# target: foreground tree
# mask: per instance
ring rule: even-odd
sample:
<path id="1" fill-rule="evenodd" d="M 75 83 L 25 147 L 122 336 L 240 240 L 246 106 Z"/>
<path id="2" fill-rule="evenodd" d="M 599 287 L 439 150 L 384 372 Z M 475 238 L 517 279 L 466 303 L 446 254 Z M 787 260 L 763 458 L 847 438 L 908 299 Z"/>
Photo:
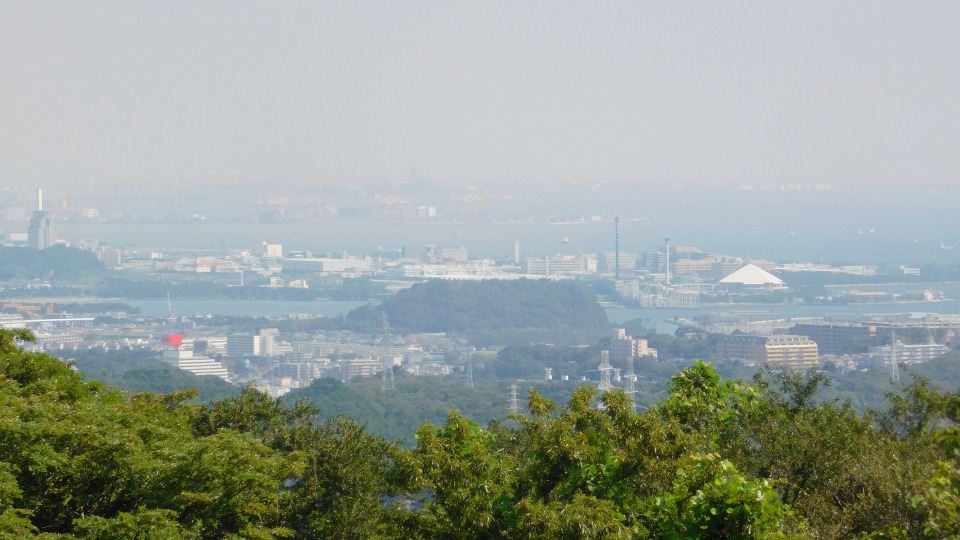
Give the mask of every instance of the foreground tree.
<path id="1" fill-rule="evenodd" d="M 670 538 L 942 538 L 960 535 L 960 396 L 940 394 L 919 380 L 894 397 L 886 414 L 857 415 L 848 405 L 817 402 L 820 375 L 781 373 L 757 378 L 752 384 L 722 380 L 710 365 L 699 363 L 674 375 L 665 401 L 639 414 L 622 392 L 598 395 L 590 388 L 578 389 L 564 407 L 531 391 L 527 412 L 485 428 L 453 411 L 442 426 L 422 425 L 410 451 L 372 435 L 342 416 L 317 423 L 316 410 L 300 402 L 289 407 L 249 387 L 236 397 L 205 405 L 189 404 L 196 392 L 126 394 L 89 381 L 49 355 L 24 351 L 18 346 L 33 339 L 28 331 L 0 330 L 0 538 L 260 538 Z"/>

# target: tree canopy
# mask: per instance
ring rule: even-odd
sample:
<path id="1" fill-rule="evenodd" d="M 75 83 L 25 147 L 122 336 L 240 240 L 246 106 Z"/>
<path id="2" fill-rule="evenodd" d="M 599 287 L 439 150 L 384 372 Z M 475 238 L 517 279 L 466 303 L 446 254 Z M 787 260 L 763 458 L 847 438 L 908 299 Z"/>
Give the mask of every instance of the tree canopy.
<path id="1" fill-rule="evenodd" d="M 17 280 L 53 279 L 59 282 L 94 282 L 109 272 L 94 253 L 60 245 L 55 245 L 42 251 L 24 247 L 0 247 L 0 281 Z"/>
<path id="2" fill-rule="evenodd" d="M 0 537 L 61 539 L 180 538 L 665 538 L 945 538 L 960 532 L 960 395 L 938 391 L 920 376 L 900 394 L 890 394 L 888 409 L 860 414 L 847 405 L 816 399 L 826 379 L 822 373 L 768 373 L 750 381 L 723 379 L 711 365 L 699 362 L 676 373 L 668 380 L 666 400 L 638 413 L 621 390 L 598 395 L 592 388 L 578 388 L 564 406 L 531 390 L 525 411 L 482 425 L 453 410 L 436 424 L 421 424 L 411 449 L 396 446 L 341 415 L 319 420 L 318 410 L 305 402 L 278 402 L 251 388 L 205 405 L 189 402 L 197 392 L 127 393 L 90 381 L 50 355 L 24 351 L 19 345 L 33 338 L 26 330 L 0 330 Z"/>
<path id="3" fill-rule="evenodd" d="M 478 345 L 538 341 L 569 343 L 590 343 L 608 331 L 609 323 L 606 313 L 598 304 L 595 293 L 584 284 L 567 281 L 533 280 L 515 280 L 454 281 L 432 280 L 400 291 L 377 306 L 369 305 L 351 311 L 346 319 L 375 325 L 384 312 L 392 328 L 405 332 L 442 332 L 468 336 Z"/>

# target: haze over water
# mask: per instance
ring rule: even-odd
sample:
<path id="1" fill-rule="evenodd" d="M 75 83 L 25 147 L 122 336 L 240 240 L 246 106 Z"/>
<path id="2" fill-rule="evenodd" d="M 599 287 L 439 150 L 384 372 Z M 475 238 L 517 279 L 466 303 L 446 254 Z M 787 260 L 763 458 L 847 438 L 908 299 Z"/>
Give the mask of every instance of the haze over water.
<path id="1" fill-rule="evenodd" d="M 236 211 L 235 190 L 259 193 L 242 204 L 278 194 L 328 195 L 339 189 L 406 196 L 439 208 L 455 193 L 502 194 L 503 218 L 621 216 L 623 250 L 654 250 L 665 238 L 713 252 L 786 261 L 923 264 L 960 261 L 960 252 L 937 247 L 960 244 L 952 201 L 960 201 L 960 3 L 863 0 L 793 4 L 695 1 L 680 3 L 487 2 L 478 4 L 385 1 L 298 3 L 243 2 L 149 3 L 108 1 L 89 4 L 57 1 L 0 3 L 0 147 L 0 205 L 34 208 L 5 190 L 15 187 L 85 190 L 85 208 L 227 214 Z M 612 223 L 569 226 L 406 225 L 328 221 L 264 226 L 217 221 L 197 227 L 59 224 L 62 239 L 98 238 L 114 245 L 252 247 L 267 239 L 294 249 L 364 253 L 381 247 L 418 253 L 423 244 L 466 245 L 474 256 L 507 256 L 519 238 L 523 255 L 613 250 Z M 111 191 L 125 191 L 126 200 L 111 201 Z"/>
<path id="2" fill-rule="evenodd" d="M 953 199 L 938 192 L 911 192 L 901 189 L 881 198 L 869 193 L 815 192 L 722 191 L 707 196 L 678 192 L 639 199 L 628 205 L 611 193 L 608 207 L 603 207 L 608 198 L 605 194 L 576 201 L 557 201 L 557 215 L 584 217 L 584 223 L 549 223 L 407 222 L 394 223 L 338 219 L 323 219 L 307 222 L 254 223 L 58 223 L 58 236 L 73 241 L 95 238 L 110 245 L 225 249 L 257 247 L 261 242 L 283 243 L 285 250 L 310 250 L 316 254 L 345 252 L 364 255 L 380 248 L 387 250 L 406 248 L 406 256 L 416 256 L 428 243 L 446 247 L 467 246 L 472 257 L 511 258 L 515 239 L 521 241 L 521 257 L 563 253 L 614 251 L 614 215 L 620 215 L 621 250 L 631 252 L 656 251 L 668 236 L 674 245 L 693 245 L 709 252 L 787 262 L 800 261 L 859 264 L 955 264 L 960 262 L 960 250 L 940 249 L 960 243 Z"/>

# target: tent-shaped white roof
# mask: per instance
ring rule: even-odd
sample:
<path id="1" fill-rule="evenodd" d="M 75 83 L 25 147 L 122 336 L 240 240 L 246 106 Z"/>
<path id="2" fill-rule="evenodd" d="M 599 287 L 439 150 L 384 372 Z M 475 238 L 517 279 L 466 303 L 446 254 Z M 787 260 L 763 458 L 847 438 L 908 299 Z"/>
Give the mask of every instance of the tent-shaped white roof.
<path id="1" fill-rule="evenodd" d="M 781 285 L 785 282 L 766 271 L 751 263 L 743 266 L 729 275 L 720 280 L 720 284 L 730 284 L 751 285 L 755 286 L 762 285 Z"/>

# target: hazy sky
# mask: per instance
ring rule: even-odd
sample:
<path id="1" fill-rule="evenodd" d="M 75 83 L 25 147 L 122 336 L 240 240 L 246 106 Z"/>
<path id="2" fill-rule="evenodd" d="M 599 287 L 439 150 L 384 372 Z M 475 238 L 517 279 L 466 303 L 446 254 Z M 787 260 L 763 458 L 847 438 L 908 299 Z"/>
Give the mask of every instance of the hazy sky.
<path id="1" fill-rule="evenodd" d="M 828 182 L 846 190 L 877 182 L 941 188 L 960 182 L 960 2 L 825 1 L 821 2 L 566 2 L 422 2 L 62 1 L 0 0 L 0 183 L 237 181 L 324 185 L 343 182 L 424 179 L 477 185 L 522 182 L 602 181 L 647 184 L 681 181 L 764 182 Z"/>

